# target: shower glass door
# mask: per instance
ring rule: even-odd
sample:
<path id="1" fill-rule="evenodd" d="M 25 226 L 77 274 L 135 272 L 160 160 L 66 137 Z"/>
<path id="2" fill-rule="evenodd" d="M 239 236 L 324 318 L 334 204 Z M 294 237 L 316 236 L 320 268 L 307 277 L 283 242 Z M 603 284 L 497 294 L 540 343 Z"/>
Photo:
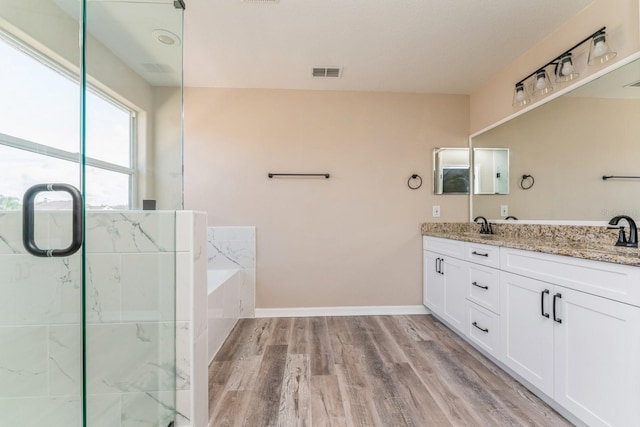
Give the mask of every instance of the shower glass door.
<path id="1" fill-rule="evenodd" d="M 82 86 L 80 77 L 80 3 L 76 2 L 69 13 L 62 13 L 53 2 L 28 0 L 0 0 L 0 350 L 0 426 L 79 426 L 82 420 L 82 290 L 83 255 L 81 249 L 72 254 L 46 253 L 46 249 L 63 249 L 72 245 L 73 201 L 67 191 L 49 191 L 60 187 L 44 187 L 25 203 L 24 196 L 28 189 L 40 184 L 65 184 L 81 190 L 81 102 Z M 45 250 L 44 257 L 27 252 L 23 243 L 23 230 L 33 244 L 32 251 Z M 31 214 L 33 228 L 23 223 L 24 213 Z M 83 219 L 80 205 L 79 219 Z"/>
<path id="2" fill-rule="evenodd" d="M 0 0 L 0 426 L 103 427 L 190 425 L 176 407 L 176 390 L 189 389 L 188 381 L 176 381 L 175 278 L 175 209 L 182 209 L 182 9 L 172 1 Z M 142 211 L 143 200 L 153 200 L 159 211 Z"/>

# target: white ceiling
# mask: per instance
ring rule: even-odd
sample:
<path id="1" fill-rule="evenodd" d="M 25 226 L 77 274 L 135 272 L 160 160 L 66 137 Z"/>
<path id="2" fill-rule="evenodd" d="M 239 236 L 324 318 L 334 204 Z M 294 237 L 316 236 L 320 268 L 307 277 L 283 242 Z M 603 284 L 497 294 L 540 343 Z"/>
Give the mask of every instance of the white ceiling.
<path id="1" fill-rule="evenodd" d="M 190 86 L 237 88 L 267 88 L 387 91 L 468 94 L 483 84 L 493 74 L 503 68 L 575 14 L 590 4 L 593 0 L 283 0 L 277 2 L 232 0 L 188 0 L 185 15 L 185 85 Z M 312 66 L 343 66 L 343 77 L 320 79 L 311 77 Z M 561 52 L 567 46 L 559 46 Z"/>

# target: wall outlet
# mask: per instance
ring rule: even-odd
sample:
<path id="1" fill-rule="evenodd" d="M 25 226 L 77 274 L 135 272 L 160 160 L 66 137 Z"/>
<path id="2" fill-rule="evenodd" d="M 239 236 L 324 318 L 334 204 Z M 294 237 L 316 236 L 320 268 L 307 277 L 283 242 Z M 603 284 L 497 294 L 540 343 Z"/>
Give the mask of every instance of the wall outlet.
<path id="1" fill-rule="evenodd" d="M 508 205 L 501 205 L 500 208 L 500 216 L 502 217 L 506 217 L 509 215 L 508 212 Z"/>
<path id="2" fill-rule="evenodd" d="M 432 208 L 432 217 L 440 217 L 440 206 L 438 205 L 433 205 Z"/>

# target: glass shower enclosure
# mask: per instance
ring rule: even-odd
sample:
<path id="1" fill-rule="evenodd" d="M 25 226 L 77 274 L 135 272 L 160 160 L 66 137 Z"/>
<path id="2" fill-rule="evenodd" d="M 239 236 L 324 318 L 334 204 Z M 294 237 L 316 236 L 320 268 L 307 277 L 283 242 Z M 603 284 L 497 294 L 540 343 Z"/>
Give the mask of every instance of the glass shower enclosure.
<path id="1" fill-rule="evenodd" d="M 182 209 L 182 35 L 184 2 L 162 0 L 110 1 L 96 0 L 0 0 L 0 426 L 40 427 L 99 426 L 180 426 L 180 414 L 176 410 L 176 332 L 175 328 L 176 236 L 176 210 Z"/>

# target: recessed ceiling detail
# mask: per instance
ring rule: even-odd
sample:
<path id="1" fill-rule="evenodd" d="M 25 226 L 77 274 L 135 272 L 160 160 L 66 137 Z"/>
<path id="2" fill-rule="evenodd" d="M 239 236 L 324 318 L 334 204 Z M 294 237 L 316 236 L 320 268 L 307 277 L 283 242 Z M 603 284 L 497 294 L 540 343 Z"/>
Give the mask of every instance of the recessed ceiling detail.
<path id="1" fill-rule="evenodd" d="M 317 77 L 321 78 L 325 77 L 334 78 L 338 78 L 342 76 L 342 67 L 312 67 L 312 77 Z"/>

